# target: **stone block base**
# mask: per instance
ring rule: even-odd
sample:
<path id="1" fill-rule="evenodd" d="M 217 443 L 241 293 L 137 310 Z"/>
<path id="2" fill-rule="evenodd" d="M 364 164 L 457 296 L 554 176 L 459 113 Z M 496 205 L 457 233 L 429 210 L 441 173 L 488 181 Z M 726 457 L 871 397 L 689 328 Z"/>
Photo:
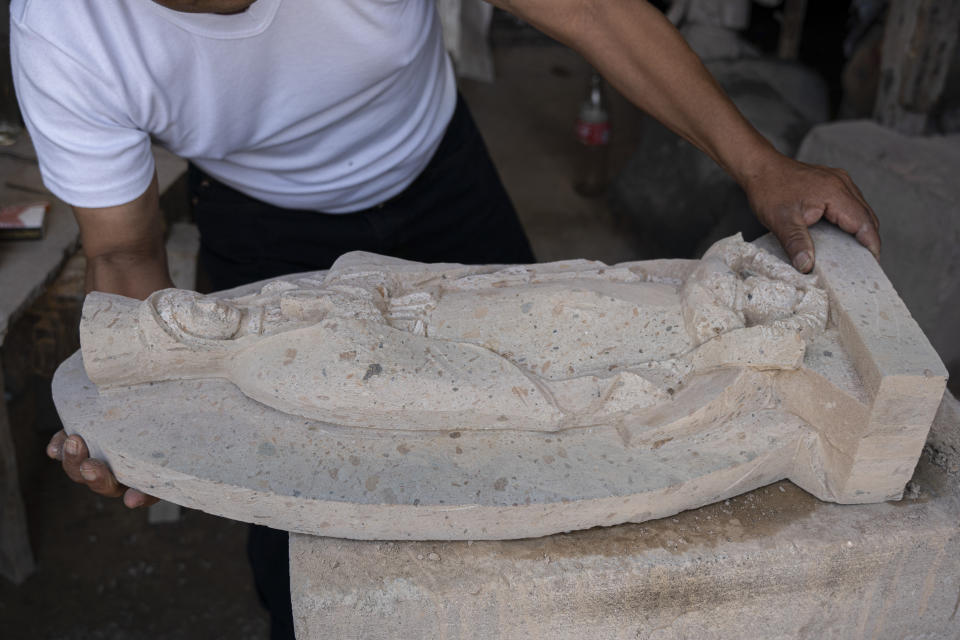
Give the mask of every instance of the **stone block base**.
<path id="1" fill-rule="evenodd" d="M 433 638 L 464 640 L 516 639 L 670 639 L 783 638 L 960 639 L 960 480 L 957 469 L 960 416 L 957 401 L 948 395 L 932 430 L 927 448 L 903 502 L 848 506 L 820 502 L 786 481 L 729 500 L 660 520 L 526 540 L 474 542 L 364 542 L 296 535 L 291 537 L 291 588 L 299 640 Z"/>

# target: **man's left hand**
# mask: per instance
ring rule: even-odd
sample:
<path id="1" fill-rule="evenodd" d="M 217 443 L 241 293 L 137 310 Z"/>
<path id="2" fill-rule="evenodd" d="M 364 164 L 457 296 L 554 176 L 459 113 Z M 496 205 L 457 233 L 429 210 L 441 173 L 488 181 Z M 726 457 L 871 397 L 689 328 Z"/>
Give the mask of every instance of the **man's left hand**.
<path id="1" fill-rule="evenodd" d="M 815 251 L 808 227 L 825 218 L 856 237 L 858 241 L 878 257 L 880 249 L 879 220 L 849 175 L 844 170 L 803 163 L 778 154 L 762 170 L 745 181 L 744 188 L 760 222 L 776 236 L 786 251 L 794 267 L 805 274 L 811 271 L 815 261 Z"/>

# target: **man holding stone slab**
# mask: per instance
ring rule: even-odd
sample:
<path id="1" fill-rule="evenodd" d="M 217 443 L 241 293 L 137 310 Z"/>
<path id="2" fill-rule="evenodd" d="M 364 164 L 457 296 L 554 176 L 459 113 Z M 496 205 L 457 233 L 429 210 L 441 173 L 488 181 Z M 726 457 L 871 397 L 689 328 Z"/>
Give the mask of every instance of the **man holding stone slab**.
<path id="1" fill-rule="evenodd" d="M 189 178 L 202 239 L 201 260 L 215 290 L 292 272 L 324 269 L 343 252 L 360 249 L 426 262 L 527 263 L 533 260 L 526 238 L 465 105 L 459 99 L 433 4 L 425 0 L 72 0 L 68 3 L 14 0 L 11 5 L 14 72 L 23 113 L 37 150 L 46 186 L 75 209 L 88 262 L 87 288 L 139 298 L 171 285 L 164 254 L 163 229 L 150 144 L 153 140 L 192 162 Z M 777 235 L 800 272 L 812 269 L 816 251 L 806 228 L 823 217 L 835 222 L 876 253 L 880 246 L 877 218 L 843 171 L 801 164 L 781 155 L 744 120 L 677 33 L 658 11 L 642 0 L 496 0 L 497 4 L 579 51 L 627 97 L 716 160 L 744 187 L 760 220 Z M 83 440 L 60 432 L 47 447 L 72 479 L 135 508 L 152 502 L 151 497 L 120 485 L 103 462 L 89 458 Z M 259 531 L 253 538 L 272 540 L 277 558 L 260 563 L 261 590 L 266 594 L 285 590 L 284 578 L 262 567 L 285 564 L 285 537 Z M 280 620 L 274 637 L 293 632 Z"/>

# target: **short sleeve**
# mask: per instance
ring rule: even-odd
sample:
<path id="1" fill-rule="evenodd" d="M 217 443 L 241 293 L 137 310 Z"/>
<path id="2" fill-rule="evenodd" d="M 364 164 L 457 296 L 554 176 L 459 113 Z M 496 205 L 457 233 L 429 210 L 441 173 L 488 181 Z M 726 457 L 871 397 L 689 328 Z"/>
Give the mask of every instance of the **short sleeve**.
<path id="1" fill-rule="evenodd" d="M 44 184 L 57 197 L 74 206 L 95 208 L 120 205 L 132 201 L 144 193 L 155 174 L 149 134 L 135 126 L 125 106 L 120 78 L 105 78 L 62 49 L 25 26 L 11 21 L 11 59 L 16 90 L 24 120 L 37 152 Z"/>

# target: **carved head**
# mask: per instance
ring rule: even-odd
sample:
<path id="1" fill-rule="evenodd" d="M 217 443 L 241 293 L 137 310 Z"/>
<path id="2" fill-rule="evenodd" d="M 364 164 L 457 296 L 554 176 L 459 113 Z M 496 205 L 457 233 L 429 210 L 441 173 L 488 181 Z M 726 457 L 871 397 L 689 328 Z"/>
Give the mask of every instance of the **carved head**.
<path id="1" fill-rule="evenodd" d="M 241 330 L 245 312 L 226 301 L 187 290 L 169 289 L 154 293 L 148 300 L 166 327 L 176 335 L 181 335 L 208 340 L 229 340 L 237 337 Z"/>

